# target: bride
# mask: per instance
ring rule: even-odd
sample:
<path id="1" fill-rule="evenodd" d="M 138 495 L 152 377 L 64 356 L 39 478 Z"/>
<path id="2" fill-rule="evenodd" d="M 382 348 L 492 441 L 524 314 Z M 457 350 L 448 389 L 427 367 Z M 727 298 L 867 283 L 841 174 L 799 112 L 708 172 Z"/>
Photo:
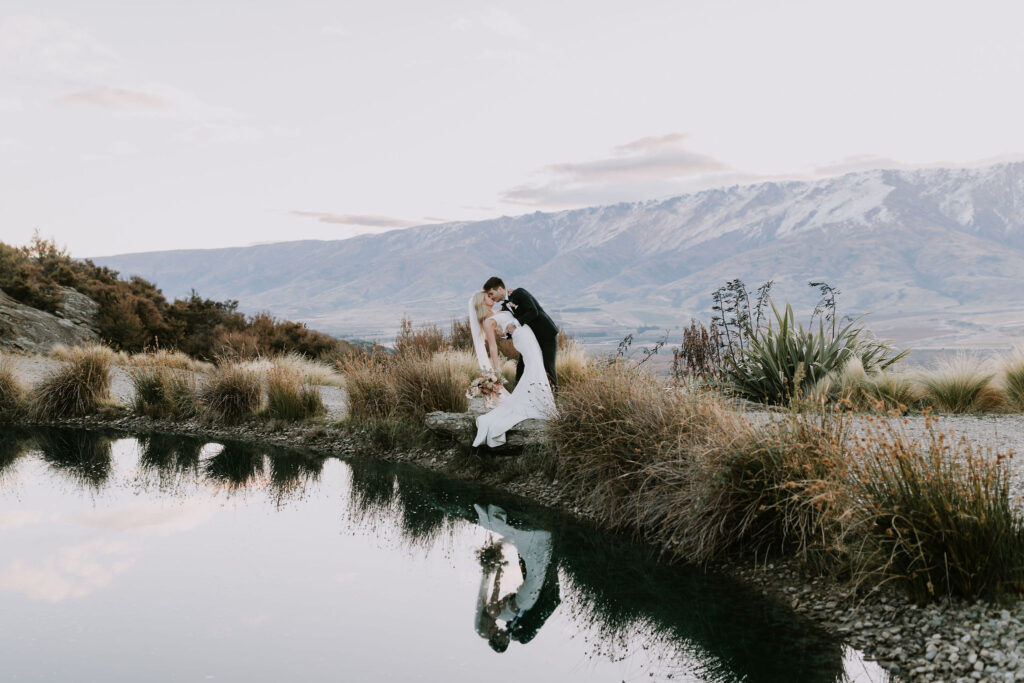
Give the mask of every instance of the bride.
<path id="1" fill-rule="evenodd" d="M 547 419 L 555 413 L 555 402 L 548 378 L 544 368 L 542 352 L 533 331 L 527 326 L 520 325 L 509 311 L 492 312 L 494 301 L 486 292 L 479 291 L 474 294 L 469 303 L 469 313 L 475 350 L 481 369 L 500 371 L 497 343 L 497 338 L 509 325 L 513 325 L 512 342 L 524 361 L 524 373 L 511 393 L 503 391 L 496 408 L 476 418 L 477 434 L 472 446 L 486 445 L 493 448 L 503 445 L 506 440 L 505 433 L 516 424 L 527 419 Z"/>

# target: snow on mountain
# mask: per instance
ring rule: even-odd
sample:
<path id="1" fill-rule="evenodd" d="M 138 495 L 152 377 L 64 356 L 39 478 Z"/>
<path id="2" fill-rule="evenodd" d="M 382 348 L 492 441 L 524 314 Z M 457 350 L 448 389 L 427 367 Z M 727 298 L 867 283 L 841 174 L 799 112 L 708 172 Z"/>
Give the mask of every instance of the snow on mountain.
<path id="1" fill-rule="evenodd" d="M 421 227 L 336 241 L 289 242 L 241 248 L 129 254 L 96 259 L 97 263 L 156 281 L 169 295 L 183 296 L 193 287 L 207 297 L 239 299 L 243 309 L 302 319 L 321 329 L 350 335 L 390 335 L 404 312 L 419 320 L 440 321 L 462 313 L 466 299 L 492 273 L 533 291 L 562 324 L 581 333 L 612 337 L 640 328 L 676 326 L 691 316 L 707 317 L 712 289 L 737 276 L 754 285 L 769 278 L 777 281 L 777 296 L 811 305 L 807 280 L 826 278 L 841 289 L 847 313 L 874 311 L 876 324 L 905 340 L 938 345 L 950 343 L 1002 344 L 1018 335 L 1024 318 L 1024 292 L 1019 291 L 1024 265 L 1024 162 L 967 169 L 874 170 L 810 182 L 770 182 L 710 190 L 668 199 Z"/>

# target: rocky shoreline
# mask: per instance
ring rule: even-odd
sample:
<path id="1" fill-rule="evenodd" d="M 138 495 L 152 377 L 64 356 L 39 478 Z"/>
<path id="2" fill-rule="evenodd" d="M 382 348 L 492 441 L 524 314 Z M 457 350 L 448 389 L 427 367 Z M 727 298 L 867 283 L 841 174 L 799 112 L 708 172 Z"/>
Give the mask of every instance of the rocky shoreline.
<path id="1" fill-rule="evenodd" d="M 775 562 L 763 565 L 722 564 L 710 568 L 758 588 L 768 598 L 779 600 L 837 635 L 890 673 L 891 680 L 924 681 L 1024 681 L 1024 601 L 998 605 L 952 599 L 920 608 L 889 587 L 878 587 L 856 595 L 850 588 L 827 578 L 807 578 L 792 561 Z M 234 426 L 212 425 L 198 421 L 176 422 L 122 414 L 25 424 L 29 426 L 68 426 L 191 435 L 214 439 L 235 439 L 309 450 L 329 457 L 353 457 L 363 454 L 358 434 L 328 423 L 281 425 L 268 422 L 252 422 Z M 579 506 L 562 488 L 536 471 L 519 471 L 511 480 L 487 469 L 485 461 L 472 472 L 459 464 L 462 451 L 455 448 L 447 450 L 415 450 L 374 453 L 379 459 L 409 463 L 451 476 L 501 488 L 582 519 L 593 521 L 594 515 Z M 855 680 L 878 680 L 875 676 Z"/>

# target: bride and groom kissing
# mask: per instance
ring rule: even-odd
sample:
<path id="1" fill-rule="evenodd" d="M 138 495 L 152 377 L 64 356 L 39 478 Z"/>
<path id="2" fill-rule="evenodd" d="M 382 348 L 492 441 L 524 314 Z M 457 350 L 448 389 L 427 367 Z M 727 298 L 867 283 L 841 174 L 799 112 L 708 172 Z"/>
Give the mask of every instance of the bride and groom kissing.
<path id="1" fill-rule="evenodd" d="M 510 338 L 519 355 L 516 373 L 516 384 L 512 392 L 502 389 L 496 400 L 496 407 L 476 418 L 477 434 L 472 446 L 498 447 L 505 443 L 507 431 L 520 422 L 529 419 L 547 419 L 556 412 L 553 390 L 557 390 L 556 360 L 558 328 L 532 295 L 523 288 L 508 289 L 500 277 L 490 277 L 469 301 L 469 315 L 475 351 L 481 370 L 488 372 L 499 372 L 501 367 L 497 344 L 498 337 Z"/>

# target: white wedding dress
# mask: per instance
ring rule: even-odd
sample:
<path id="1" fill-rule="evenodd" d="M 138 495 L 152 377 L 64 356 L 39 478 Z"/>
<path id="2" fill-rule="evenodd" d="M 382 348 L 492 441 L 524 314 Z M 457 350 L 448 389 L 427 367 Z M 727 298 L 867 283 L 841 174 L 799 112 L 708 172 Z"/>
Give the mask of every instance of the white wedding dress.
<path id="1" fill-rule="evenodd" d="M 556 410 L 554 398 L 544 366 L 542 353 L 533 331 L 527 326 L 520 325 L 510 312 L 502 311 L 494 314 L 493 318 L 497 324 L 499 332 L 511 324 L 516 325 L 511 341 L 524 360 L 524 372 L 512 393 L 501 395 L 496 408 L 476 418 L 477 434 L 473 443 L 474 447 L 484 444 L 493 448 L 505 444 L 507 431 L 518 423 L 528 419 L 547 419 L 553 416 Z M 474 340 L 481 369 L 492 370 L 489 358 L 483 350 L 484 346 L 480 327 L 476 323 L 473 327 Z M 472 313 L 471 321 L 475 323 L 477 318 Z"/>

